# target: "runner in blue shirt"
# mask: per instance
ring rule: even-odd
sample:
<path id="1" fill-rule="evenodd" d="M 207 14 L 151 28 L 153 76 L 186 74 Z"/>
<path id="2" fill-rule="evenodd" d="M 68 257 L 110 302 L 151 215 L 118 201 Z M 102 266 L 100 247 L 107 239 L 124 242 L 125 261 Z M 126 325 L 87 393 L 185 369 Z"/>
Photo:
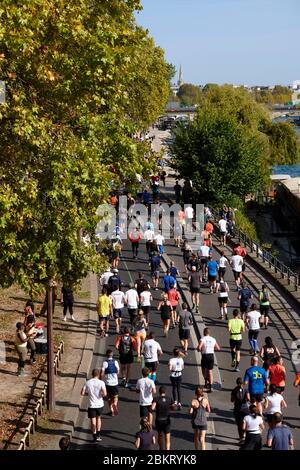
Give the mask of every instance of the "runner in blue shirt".
<path id="1" fill-rule="evenodd" d="M 175 285 L 176 281 L 173 276 L 170 275 L 170 270 L 168 269 L 166 274 L 163 279 L 164 285 L 164 292 L 166 293 Z"/>
<path id="2" fill-rule="evenodd" d="M 176 281 L 177 275 L 179 275 L 179 271 L 178 270 L 175 266 L 175 263 L 172 261 L 171 260 L 170 267 L 170 275 L 175 279 L 175 283 L 174 287 L 176 288 L 178 286 L 176 285 L 177 283 Z"/>
<path id="3" fill-rule="evenodd" d="M 249 398 L 250 400 L 254 399 L 258 408 L 260 414 L 262 414 L 262 408 L 261 403 L 263 399 L 265 388 L 269 383 L 267 374 L 266 370 L 258 365 L 258 358 L 259 357 L 255 356 L 251 358 L 251 367 L 246 370 L 244 378 L 244 385 L 248 390 Z"/>
<path id="4" fill-rule="evenodd" d="M 207 270 L 207 275 L 210 289 L 210 293 L 212 293 L 216 291 L 216 281 L 218 274 L 218 270 L 219 266 L 217 261 L 212 260 L 212 258 L 213 257 L 209 256 L 206 268 Z"/>
<path id="5" fill-rule="evenodd" d="M 154 254 L 151 258 L 150 262 L 151 270 L 151 275 L 153 283 L 153 287 L 156 291 L 158 289 L 158 285 L 160 272 L 159 273 L 160 268 L 161 260 L 160 256 L 158 254 Z"/>

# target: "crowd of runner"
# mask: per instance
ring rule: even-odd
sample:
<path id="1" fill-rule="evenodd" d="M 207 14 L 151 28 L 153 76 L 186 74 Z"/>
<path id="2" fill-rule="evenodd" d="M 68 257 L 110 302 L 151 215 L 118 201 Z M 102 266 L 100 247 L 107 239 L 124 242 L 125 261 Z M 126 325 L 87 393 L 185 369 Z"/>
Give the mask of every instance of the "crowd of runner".
<path id="1" fill-rule="evenodd" d="M 173 227 L 174 243 L 182 252 L 192 300 L 191 308 L 178 292 L 177 279 L 179 272 L 173 261 L 164 273 L 162 263 L 165 240 L 160 231 L 155 232 L 153 224 L 149 219 L 143 227 L 139 225 L 129 232 L 133 259 L 138 259 L 141 242 L 146 244 L 151 283 L 146 279 L 143 273 L 131 273 L 137 278 L 127 286 L 122 280 L 118 269 L 123 247 L 120 232 L 124 223 L 124 214 L 120 214 L 119 222 L 115 234 L 108 242 L 104 250 L 110 262 L 110 266 L 100 277 L 101 292 L 97 305 L 100 337 L 104 338 L 115 335 L 115 348 L 107 349 L 105 360 L 99 369 L 93 370 L 92 378 L 87 381 L 81 393 L 88 396 L 89 403 L 88 412 L 94 442 L 101 442 L 101 417 L 106 399 L 111 417 L 123 412 L 119 407 L 120 386 L 130 388 L 135 380 L 134 388 L 138 396 L 140 427 L 135 437 L 136 449 L 147 450 L 154 448 L 157 440 L 160 449 L 170 450 L 172 430 L 171 416 L 182 409 L 181 385 L 184 381 L 185 359 L 189 353 L 190 332 L 193 325 L 193 312 L 197 313 L 200 309 L 200 290 L 206 289 L 218 299 L 219 313 L 215 316 L 227 323 L 231 362 L 228 367 L 240 372 L 240 351 L 247 332 L 249 344 L 250 363 L 243 376 L 236 379 L 236 385 L 230 394 L 240 447 L 245 450 L 260 450 L 264 444 L 276 450 L 291 450 L 295 444 L 290 430 L 283 422 L 283 414 L 287 404 L 284 397 L 286 375 L 284 362 L 280 351 L 269 335 L 259 347 L 259 333 L 261 328 L 268 329 L 268 324 L 271 296 L 267 286 L 262 284 L 257 304 L 254 299 L 254 294 L 244 279 L 246 250 L 238 244 L 234 246 L 231 258 L 227 258 L 224 252 L 217 256 L 212 247 L 213 233 L 218 227 L 222 246 L 226 245 L 227 236 L 232 236 L 234 228 L 234 211 L 224 206 L 217 221 L 213 224 L 211 211 L 205 207 L 205 225 L 202 235 L 202 244 L 194 251 L 188 241 L 184 239 L 184 229 L 193 223 L 194 212 L 192 208 L 180 211 Z M 195 450 L 206 449 L 205 439 L 208 423 L 207 417 L 211 411 L 208 395 L 213 391 L 213 374 L 215 355 L 222 347 L 213 336 L 210 328 L 206 328 L 196 350 L 201 354 L 201 368 L 204 385 L 195 383 L 194 397 L 190 403 L 189 412 L 194 433 Z M 169 329 L 178 329 L 178 344 L 170 345 L 174 352 L 168 363 L 172 395 L 164 385 L 157 387 L 157 374 L 160 358 L 165 354 L 153 331 L 151 313 L 155 307 L 160 314 L 163 334 L 168 339 Z M 152 200 L 159 204 L 159 177 L 151 178 Z M 240 309 L 234 309 L 230 319 L 228 312 L 229 295 L 238 297 Z M 236 292 L 231 292 L 226 280 L 229 268 L 233 272 Z M 177 181 L 174 187 L 174 199 L 178 202 L 182 201 L 183 189 Z M 138 197 L 147 207 L 150 203 L 151 195 L 145 188 Z M 132 368 L 135 358 L 141 365 L 141 377 L 132 377 Z M 161 300 L 154 306 L 151 292 L 161 290 Z M 136 200 L 128 194 L 128 215 Z M 294 386 L 300 387 L 300 373 L 295 378 Z M 113 194 L 111 203 L 117 207 L 118 198 Z M 268 432 L 264 443 L 262 437 L 262 431 L 266 427 Z M 130 321 L 128 326 L 122 327 L 124 317 Z M 185 194 L 188 193 L 189 184 L 185 184 Z"/>

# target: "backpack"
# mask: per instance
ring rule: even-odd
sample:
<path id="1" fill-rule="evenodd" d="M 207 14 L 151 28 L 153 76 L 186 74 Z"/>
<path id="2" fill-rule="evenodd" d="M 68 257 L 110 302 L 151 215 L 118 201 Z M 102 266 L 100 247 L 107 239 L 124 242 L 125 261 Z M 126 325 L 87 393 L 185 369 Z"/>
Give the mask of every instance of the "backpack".
<path id="1" fill-rule="evenodd" d="M 195 410 L 194 414 L 193 423 L 196 426 L 204 426 L 207 424 L 206 413 L 205 409 L 202 405 L 203 398 L 200 402 L 198 399 L 199 403 L 199 407 Z"/>
<path id="2" fill-rule="evenodd" d="M 122 336 L 119 347 L 119 350 L 120 354 L 124 355 L 128 354 L 131 350 L 132 348 L 131 341 L 131 337 L 126 335 L 127 336 L 123 335 L 125 336 Z"/>
<path id="3" fill-rule="evenodd" d="M 224 282 L 220 282 L 220 292 L 223 293 L 227 292 L 226 287 L 226 283 Z"/>
<path id="4" fill-rule="evenodd" d="M 269 300 L 269 292 L 265 290 L 263 291 L 261 291 L 261 302 L 268 302 Z"/>
<path id="5" fill-rule="evenodd" d="M 144 279 L 139 279 L 136 281 L 137 289 L 138 293 L 140 294 L 144 291 L 147 286 L 147 281 Z"/>
<path id="6" fill-rule="evenodd" d="M 113 359 L 107 359 L 107 364 L 108 364 L 104 372 L 105 374 L 105 375 L 118 373 L 118 370 L 115 364 L 115 360 Z"/>

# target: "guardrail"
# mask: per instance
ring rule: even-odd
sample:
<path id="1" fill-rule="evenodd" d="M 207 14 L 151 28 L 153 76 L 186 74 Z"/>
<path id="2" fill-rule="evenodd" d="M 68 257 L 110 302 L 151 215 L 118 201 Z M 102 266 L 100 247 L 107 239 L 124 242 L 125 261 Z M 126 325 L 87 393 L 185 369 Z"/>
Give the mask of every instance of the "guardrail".
<path id="1" fill-rule="evenodd" d="M 296 273 L 293 271 L 276 257 L 274 256 L 268 251 L 262 247 L 259 243 L 254 241 L 250 238 L 235 225 L 234 228 L 234 237 L 231 238 L 243 243 L 245 247 L 249 249 L 251 253 L 255 253 L 257 258 L 261 259 L 263 263 L 268 264 L 270 268 L 273 268 L 275 273 L 279 273 L 282 279 L 287 279 L 288 285 L 292 285 L 295 289 L 295 291 L 299 291 L 299 282 L 300 274 Z M 212 219 L 217 227 L 215 212 L 212 212 Z"/>
<path id="2" fill-rule="evenodd" d="M 40 398 L 36 401 L 36 405 L 33 411 L 33 416 L 30 417 L 28 426 L 25 428 L 24 435 L 20 440 L 19 445 L 17 450 L 26 450 L 30 445 L 31 436 L 35 433 L 38 422 L 38 417 L 42 415 L 44 407 L 46 406 L 47 400 L 47 393 L 48 384 L 46 383 L 42 392 L 41 393 Z M 58 370 L 59 362 L 61 358 L 64 351 L 64 343 L 65 342 L 61 341 L 55 356 L 53 365 L 55 374 L 56 375 Z"/>

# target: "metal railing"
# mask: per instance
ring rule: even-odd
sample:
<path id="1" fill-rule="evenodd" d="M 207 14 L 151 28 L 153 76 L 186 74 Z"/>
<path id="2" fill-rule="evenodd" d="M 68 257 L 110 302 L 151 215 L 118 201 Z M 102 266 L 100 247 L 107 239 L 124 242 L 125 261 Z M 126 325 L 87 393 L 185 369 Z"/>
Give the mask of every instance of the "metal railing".
<path id="1" fill-rule="evenodd" d="M 256 257 L 260 259 L 264 264 L 268 264 L 270 268 L 274 270 L 275 274 L 279 273 L 282 279 L 286 279 L 288 284 L 294 287 L 297 292 L 299 288 L 299 282 L 300 274 L 293 271 L 281 261 L 271 253 L 249 237 L 243 232 L 235 225 L 234 228 L 234 236 L 230 239 L 237 240 L 243 243 L 245 247 L 249 249 L 250 253 L 255 253 Z M 212 210 L 212 219 L 215 225 L 218 229 L 216 212 Z"/>
<path id="2" fill-rule="evenodd" d="M 37 427 L 38 421 L 38 417 L 42 415 L 44 408 L 47 403 L 47 391 L 48 385 L 46 382 L 40 396 L 36 402 L 33 412 L 33 416 L 30 417 L 28 426 L 25 428 L 24 435 L 20 440 L 19 445 L 17 450 L 25 450 L 30 447 L 31 436 L 35 433 Z M 61 341 L 55 356 L 53 365 L 55 374 L 57 374 L 59 363 L 61 360 L 62 355 L 64 351 L 64 343 L 65 342 Z"/>

